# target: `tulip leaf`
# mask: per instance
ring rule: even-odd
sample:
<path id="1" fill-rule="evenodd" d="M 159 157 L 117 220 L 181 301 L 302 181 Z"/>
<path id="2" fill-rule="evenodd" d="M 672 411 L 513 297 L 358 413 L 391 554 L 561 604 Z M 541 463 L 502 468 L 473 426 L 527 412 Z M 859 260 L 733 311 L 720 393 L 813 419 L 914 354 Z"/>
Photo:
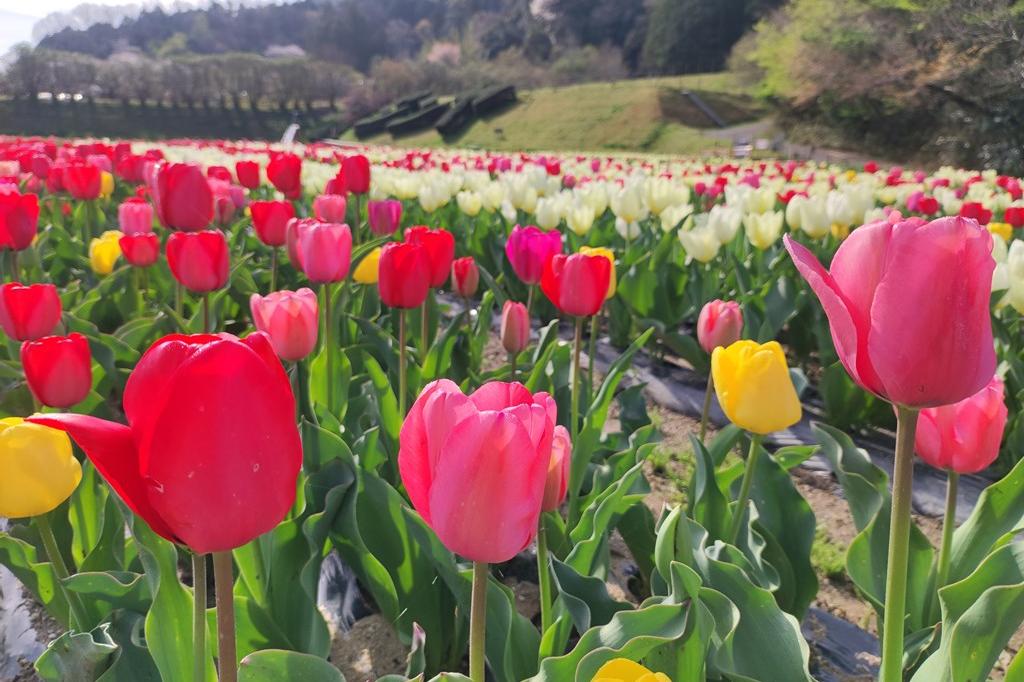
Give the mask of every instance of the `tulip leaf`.
<path id="1" fill-rule="evenodd" d="M 346 400 L 352 376 L 352 365 L 346 353 L 337 344 L 332 344 L 323 348 L 310 362 L 309 371 L 310 393 L 314 408 L 318 414 L 329 412 L 328 406 L 333 404 L 335 412 L 331 415 L 336 419 L 343 420 L 347 404 Z M 328 370 L 329 363 L 333 368 L 334 380 L 330 390 L 334 397 L 328 396 Z"/>
<path id="2" fill-rule="evenodd" d="M 118 647 L 108 668 L 95 682 L 160 682 L 161 678 L 149 652 L 145 647 L 144 634 L 145 616 L 140 613 L 124 610 L 116 610 L 111 615 L 108 633 Z"/>
<path id="3" fill-rule="evenodd" d="M 633 608 L 630 604 L 613 599 L 608 593 L 606 583 L 601 579 L 588 575 L 581 575 L 570 566 L 554 559 L 552 566 L 558 597 L 566 607 L 578 632 L 586 632 L 591 626 L 602 626 L 609 622 L 615 613 Z"/>
<path id="4" fill-rule="evenodd" d="M 697 522 L 706 527 L 713 538 L 725 538 L 731 523 L 732 514 L 729 501 L 720 485 L 711 456 L 703 444 L 695 437 L 691 435 L 691 444 L 695 459 L 695 466 L 687 497 L 689 501 L 689 514 Z"/>
<path id="5" fill-rule="evenodd" d="M 305 682 L 344 682 L 345 679 L 339 670 L 322 658 L 294 651 L 268 649 L 254 652 L 245 657 L 238 666 L 238 682 L 279 682 L 283 680 L 301 680 Z"/>
<path id="6" fill-rule="evenodd" d="M 839 430 L 825 424 L 814 424 L 813 429 L 821 447 L 821 454 L 826 457 L 844 492 L 857 530 L 861 532 L 865 529 L 888 499 L 888 475 L 872 463 L 867 453 L 856 446 L 848 435 Z"/>
<path id="7" fill-rule="evenodd" d="M 143 575 L 134 573 L 118 571 L 106 572 L 82 572 L 69 576 L 64 582 L 65 588 L 82 596 L 91 609 L 99 613 L 98 620 L 115 609 L 124 609 L 141 613 L 145 613 L 151 602 L 149 587 Z"/>
<path id="8" fill-rule="evenodd" d="M 454 317 L 449 323 L 444 333 L 434 341 L 424 360 L 421 375 L 421 381 L 425 384 L 444 377 L 446 373 L 450 371 L 452 359 L 452 355 L 459 332 L 464 326 L 467 312 L 463 311 Z"/>
<path id="9" fill-rule="evenodd" d="M 635 491 L 634 484 L 644 480 L 642 471 L 643 461 L 633 466 L 626 474 L 594 499 L 583 511 L 579 522 L 570 532 L 570 543 L 574 546 L 565 562 L 583 575 L 592 575 L 595 571 L 601 554 L 600 549 L 606 544 L 608 535 L 614 528 L 619 517 L 630 507 L 641 502 L 646 490 Z"/>
<path id="10" fill-rule="evenodd" d="M 50 563 L 37 561 L 37 549 L 28 542 L 5 533 L 0 533 L 0 564 L 8 568 L 17 578 L 45 607 L 48 613 L 66 628 L 69 624 L 69 608 L 66 600 L 58 585 L 56 576 Z"/>
<path id="11" fill-rule="evenodd" d="M 56 682 L 92 682 L 107 668 L 110 658 L 114 655 L 118 648 L 108 633 L 109 625 L 104 625 L 90 632 L 66 632 L 49 645 L 36 661 L 35 669 L 41 679 Z"/>

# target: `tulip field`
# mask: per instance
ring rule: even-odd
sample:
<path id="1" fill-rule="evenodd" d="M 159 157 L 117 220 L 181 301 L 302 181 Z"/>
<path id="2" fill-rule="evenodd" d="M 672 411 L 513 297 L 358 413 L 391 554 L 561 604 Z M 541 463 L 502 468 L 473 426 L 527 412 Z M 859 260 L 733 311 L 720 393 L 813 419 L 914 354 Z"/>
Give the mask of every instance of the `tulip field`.
<path id="1" fill-rule="evenodd" d="M 811 549 L 823 528 L 794 476 L 813 456 L 827 461 L 853 536 L 837 569 L 872 616 L 879 647 L 867 665 L 882 682 L 1024 679 L 1017 635 L 1024 618 L 1024 355 L 1024 238 L 1024 189 L 1017 178 L 957 168 L 842 167 L 804 162 L 485 152 L 175 140 L 161 142 L 0 138 L 0 562 L 51 626 L 45 648 L 10 679 L 122 682 L 343 681 L 332 652 L 337 626 L 320 597 L 324 567 L 343 565 L 360 600 L 388 626 L 407 658 L 380 682 L 659 682 L 831 680 L 801 627 L 820 589 Z M 663 425 L 634 369 L 641 364 L 654 372 L 685 371 L 705 397 L 685 446 L 686 474 L 672 503 L 650 503 Z M 941 473 L 948 496 L 932 540 L 911 512 L 915 459 Z M 779 444 L 810 412 L 814 442 Z M 872 460 L 866 441 L 889 443 L 891 468 Z M 621 556 L 629 568 L 628 589 L 610 589 Z M 523 584 L 536 596 L 536 616 L 522 612 Z M 965 505 L 961 476 L 984 489 Z"/>

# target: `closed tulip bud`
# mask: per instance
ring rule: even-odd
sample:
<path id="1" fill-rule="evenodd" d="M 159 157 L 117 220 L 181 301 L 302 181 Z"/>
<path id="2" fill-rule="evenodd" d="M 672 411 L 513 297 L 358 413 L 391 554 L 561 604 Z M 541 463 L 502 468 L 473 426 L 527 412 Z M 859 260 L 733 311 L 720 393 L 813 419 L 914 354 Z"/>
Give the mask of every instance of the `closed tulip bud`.
<path id="1" fill-rule="evenodd" d="M 566 496 L 571 463 L 572 445 L 569 433 L 564 426 L 556 425 L 553 434 L 551 456 L 548 468 L 543 499 L 541 507 L 543 513 L 557 510 L 564 501 Z"/>
<path id="2" fill-rule="evenodd" d="M 471 256 L 456 259 L 452 263 L 451 276 L 453 289 L 458 295 L 464 298 L 469 298 L 476 294 L 479 283 L 479 269 L 474 260 Z"/>
<path id="3" fill-rule="evenodd" d="M 369 161 L 366 156 L 360 154 L 346 157 L 342 160 L 341 169 L 344 176 L 346 188 L 352 193 L 361 195 L 369 192 L 371 180 L 371 170 Z"/>
<path id="4" fill-rule="evenodd" d="M 268 335 L 278 356 L 285 361 L 298 361 L 308 356 L 316 345 L 318 332 L 318 304 L 316 295 L 310 288 L 302 288 L 294 292 L 285 290 L 272 293 L 264 297 L 254 293 L 250 298 L 250 308 L 256 329 Z"/>
<path id="5" fill-rule="evenodd" d="M 784 216 L 781 211 L 772 211 L 763 213 L 749 213 L 744 216 L 743 222 L 747 237 L 751 244 L 760 250 L 765 250 L 777 241 L 782 231 Z"/>
<path id="6" fill-rule="evenodd" d="M 345 279 L 348 274 L 351 260 L 352 238 L 348 225 L 314 222 L 299 227 L 297 232 L 296 251 L 298 260 L 297 264 L 311 282 L 318 283 L 337 282 Z"/>
<path id="7" fill-rule="evenodd" d="M 1004 399 L 1004 384 L 996 377 L 977 393 L 957 403 L 921 410 L 916 429 L 915 448 L 919 457 L 931 466 L 963 474 L 976 473 L 986 468 L 997 458 L 1008 414 Z"/>
<path id="8" fill-rule="evenodd" d="M 566 215 L 567 226 L 576 234 L 580 236 L 586 235 L 592 228 L 595 218 L 595 214 L 593 208 L 586 204 L 581 204 L 571 206 Z"/>
<path id="9" fill-rule="evenodd" d="M 121 203 L 118 208 L 118 215 L 120 231 L 126 235 L 146 234 L 153 232 L 153 207 L 143 199 L 135 197 Z"/>
<path id="10" fill-rule="evenodd" d="M 101 171 L 100 180 L 100 196 L 104 198 L 109 198 L 113 193 L 115 185 L 113 174 L 107 171 Z"/>
<path id="11" fill-rule="evenodd" d="M 64 166 L 61 175 L 63 186 L 73 198 L 80 200 L 93 200 L 99 198 L 102 187 L 102 171 L 96 166 L 80 161 L 75 161 Z"/>
<path id="12" fill-rule="evenodd" d="M 347 200 L 344 195 L 334 194 L 324 194 L 318 196 L 314 199 L 313 206 L 314 217 L 322 221 L 330 223 L 345 223 L 347 204 Z"/>
<path id="13" fill-rule="evenodd" d="M 272 185 L 289 199 L 297 199 L 301 194 L 301 177 L 302 161 L 300 157 L 291 153 L 279 153 L 274 155 L 267 166 L 267 176 Z"/>
<path id="14" fill-rule="evenodd" d="M 149 267 L 158 260 L 160 251 L 160 244 L 158 236 L 154 233 L 145 233 L 143 234 L 125 235 L 119 238 L 119 245 L 122 253 L 129 264 L 135 267 Z"/>
<path id="15" fill-rule="evenodd" d="M 222 232 L 215 230 L 207 230 L 199 232 L 178 232 L 171 235 L 166 243 L 166 252 L 168 264 L 175 279 L 187 289 L 195 293 L 207 293 L 223 287 L 227 284 L 229 271 L 229 251 L 227 242 Z"/>
<path id="16" fill-rule="evenodd" d="M 609 262 L 611 266 L 610 271 L 610 280 L 606 300 L 612 298 L 616 291 L 617 281 L 615 267 L 615 258 L 613 252 L 609 249 L 605 247 L 596 247 L 582 246 L 579 252 L 586 255 L 600 256 L 606 258 Z"/>
<path id="17" fill-rule="evenodd" d="M 209 182 L 214 199 L 214 221 L 217 226 L 224 227 L 228 226 L 232 222 L 236 209 L 235 201 L 232 196 L 230 184 L 216 179 L 210 179 Z"/>
<path id="18" fill-rule="evenodd" d="M 260 167 L 258 163 L 254 161 L 238 161 L 235 165 L 236 176 L 240 185 L 248 189 L 255 189 L 259 187 L 260 183 Z"/>
<path id="19" fill-rule="evenodd" d="M 562 238 L 560 233 L 556 231 L 546 232 L 533 225 L 524 227 L 516 225 L 513 229 L 506 243 L 506 254 L 516 274 L 525 284 L 532 285 L 540 283 L 546 264 L 551 257 L 562 252 Z"/>
<path id="20" fill-rule="evenodd" d="M 429 383 L 412 407 L 401 429 L 398 461 L 401 478 L 414 508 L 449 550 L 471 561 L 491 563 L 505 562 L 530 545 L 537 531 L 551 455 L 557 411 L 554 399 L 545 393 L 531 394 L 522 384 L 490 382 L 467 396 L 449 379 Z"/>
<path id="21" fill-rule="evenodd" d="M 712 300 L 703 306 L 697 321 L 697 336 L 702 349 L 711 354 L 715 348 L 720 346 L 725 347 L 730 346 L 741 338 L 743 327 L 743 320 L 742 311 L 738 303 L 732 301 Z"/>
<path id="22" fill-rule="evenodd" d="M 482 198 L 477 192 L 469 191 L 460 191 L 456 196 L 456 200 L 460 211 L 465 215 L 469 217 L 474 217 L 478 215 L 482 207 Z"/>
<path id="23" fill-rule="evenodd" d="M 55 286 L 51 284 L 41 284 L 23 285 L 17 282 L 12 282 L 0 286 L 0 326 L 9 337 L 17 341 L 25 341 L 37 339 L 51 334 L 60 320 L 62 309 L 61 302 Z"/>
<path id="24" fill-rule="evenodd" d="M 378 201 L 369 201 L 367 205 L 367 215 L 370 228 L 375 236 L 384 236 L 392 234 L 399 228 L 402 214 L 402 203 L 396 199 Z"/>
<path id="25" fill-rule="evenodd" d="M 73 333 L 68 336 L 48 336 L 37 340 L 23 342 L 21 349 L 21 361 L 29 388 L 39 402 L 49 407 L 66 408 L 73 406 L 85 399 L 92 387 L 91 355 L 87 339 L 79 333 Z"/>
<path id="26" fill-rule="evenodd" d="M 595 315 L 600 309 L 606 297 L 611 280 L 611 263 L 604 256 L 580 254 L 568 255 L 558 254 L 549 259 L 541 281 L 541 289 L 556 308 L 564 314 L 581 317 Z"/>
<path id="27" fill-rule="evenodd" d="M 242 340 L 230 335 L 171 335 L 158 340 L 141 358 L 126 383 L 123 402 L 127 425 L 75 413 L 34 415 L 28 421 L 64 430 L 79 444 L 95 467 L 128 506 L 160 536 L 202 554 L 238 548 L 277 526 L 293 506 L 303 452 L 295 419 L 295 403 L 288 378 L 267 337 L 259 331 Z"/>
<path id="28" fill-rule="evenodd" d="M 502 344 L 507 353 L 517 354 L 523 351 L 529 344 L 531 329 L 530 319 L 526 306 L 522 303 L 511 301 L 506 301 L 503 307 L 500 325 L 500 336 Z"/>
<path id="29" fill-rule="evenodd" d="M 209 183 L 201 168 L 195 164 L 163 164 L 156 172 L 151 188 L 157 214 L 162 224 L 170 229 L 186 232 L 194 232 L 205 230 L 214 219 L 214 197 Z"/>
<path id="30" fill-rule="evenodd" d="M 359 284 L 377 284 L 382 247 L 377 247 L 363 257 L 357 265 L 353 273 L 353 280 Z"/>
<path id="31" fill-rule="evenodd" d="M 424 302 L 430 289 L 430 265 L 425 247 L 418 244 L 407 242 L 393 242 L 385 245 L 381 252 L 378 271 L 378 285 L 381 302 L 390 307 L 408 309 L 420 307 Z"/>
<path id="32" fill-rule="evenodd" d="M 119 231 L 106 231 L 99 237 L 91 240 L 88 253 L 92 270 L 97 274 L 102 276 L 109 275 L 113 270 L 117 260 L 121 255 L 121 249 L 119 241 L 122 235 Z"/>
<path id="33" fill-rule="evenodd" d="M 263 244 L 273 247 L 280 247 L 286 243 L 286 229 L 289 222 L 295 216 L 293 204 L 287 201 L 254 201 L 249 206 L 254 229 L 258 238 Z"/>
<path id="34" fill-rule="evenodd" d="M 39 206 L 37 194 L 20 194 L 16 192 L 4 193 L 0 191 L 0 252 L 6 249 L 20 251 L 28 248 L 36 237 L 38 226 Z"/>
<path id="35" fill-rule="evenodd" d="M 707 263 L 713 260 L 717 255 L 721 245 L 716 232 L 707 224 L 702 225 L 698 225 L 690 229 L 680 229 L 677 234 L 679 240 L 688 256 L 702 263 Z"/>
<path id="36" fill-rule="evenodd" d="M 62 431 L 26 422 L 17 416 L 0 419 L 0 480 L 0 518 L 24 518 L 42 515 L 54 510 L 70 497 L 80 483 L 82 475 L 81 466 L 73 454 L 70 440 Z"/>
<path id="37" fill-rule="evenodd" d="M 407 242 L 417 244 L 423 247 L 427 257 L 430 270 L 429 282 L 432 288 L 443 286 L 450 276 L 455 247 L 454 235 L 443 229 L 431 229 L 425 226 L 414 226 L 405 230 L 405 238 Z"/>
<path id="38" fill-rule="evenodd" d="M 616 658 L 602 665 L 593 678 L 592 682 L 671 682 L 670 678 L 663 673 L 651 671 L 639 664 L 624 658 Z"/>
<path id="39" fill-rule="evenodd" d="M 790 427 L 801 419 L 801 406 L 791 379 L 781 346 L 775 341 L 761 344 L 748 340 L 740 340 L 727 347 L 716 347 L 712 353 L 712 376 L 719 403 L 727 417 L 739 427 L 756 434 L 766 434 Z"/>
<path id="40" fill-rule="evenodd" d="M 863 388 L 895 404 L 910 407 L 929 407 L 956 403 L 980 391 L 994 375 L 996 362 L 991 329 L 990 297 L 994 266 L 991 235 L 974 221 L 950 216 L 927 223 L 920 219 L 872 224 L 856 229 L 837 251 L 828 272 L 806 248 L 787 237 L 785 243 L 796 265 L 821 302 L 828 318 L 835 348 L 847 372 Z M 927 340 L 927 352 L 912 351 Z"/>

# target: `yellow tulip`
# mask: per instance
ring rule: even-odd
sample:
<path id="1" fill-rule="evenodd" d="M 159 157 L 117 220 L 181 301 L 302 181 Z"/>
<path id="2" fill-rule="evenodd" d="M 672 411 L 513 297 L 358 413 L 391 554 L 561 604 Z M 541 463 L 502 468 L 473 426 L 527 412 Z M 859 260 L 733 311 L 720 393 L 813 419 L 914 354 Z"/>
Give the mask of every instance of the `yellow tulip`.
<path id="1" fill-rule="evenodd" d="M 110 274 L 122 252 L 118 241 L 123 234 L 117 231 L 106 231 L 99 237 L 91 240 L 89 248 L 89 256 L 91 267 L 96 274 L 103 276 Z"/>
<path id="2" fill-rule="evenodd" d="M 353 278 L 356 283 L 363 284 L 374 284 L 378 283 L 379 262 L 382 248 L 378 247 L 365 256 L 358 264 L 353 274 Z"/>
<path id="3" fill-rule="evenodd" d="M 670 678 L 663 673 L 651 671 L 639 664 L 624 658 L 616 658 L 604 664 L 595 675 L 591 682 L 672 682 Z"/>
<path id="4" fill-rule="evenodd" d="M 753 433 L 762 435 L 787 428 L 801 419 L 801 406 L 788 371 L 786 360 L 780 345 L 773 340 L 762 345 L 750 340 L 740 340 L 727 347 L 717 347 L 712 354 L 712 376 L 718 400 L 727 417 L 736 425 Z"/>
<path id="5" fill-rule="evenodd" d="M 617 282 L 615 268 L 615 258 L 613 253 L 610 249 L 603 247 L 592 247 L 584 246 L 580 248 L 580 254 L 595 256 L 602 256 L 610 262 L 611 266 L 610 278 L 608 290 L 606 294 L 606 300 L 612 298 L 616 291 Z"/>
<path id="6" fill-rule="evenodd" d="M 993 234 L 1002 237 L 1005 242 L 1008 242 L 1012 240 L 1013 232 L 1013 227 L 1009 223 L 999 222 L 990 222 L 987 226 L 988 230 Z"/>
<path id="7" fill-rule="evenodd" d="M 69 437 L 63 431 L 25 422 L 22 418 L 10 417 L 0 420 L 0 516 L 11 518 L 31 517 L 48 513 L 65 501 L 75 490 L 82 477 L 81 466 L 73 455 Z"/>
<path id="8" fill-rule="evenodd" d="M 104 198 L 109 198 L 112 194 L 114 190 L 114 179 L 111 173 L 105 171 L 101 171 L 101 175 L 100 196 Z"/>

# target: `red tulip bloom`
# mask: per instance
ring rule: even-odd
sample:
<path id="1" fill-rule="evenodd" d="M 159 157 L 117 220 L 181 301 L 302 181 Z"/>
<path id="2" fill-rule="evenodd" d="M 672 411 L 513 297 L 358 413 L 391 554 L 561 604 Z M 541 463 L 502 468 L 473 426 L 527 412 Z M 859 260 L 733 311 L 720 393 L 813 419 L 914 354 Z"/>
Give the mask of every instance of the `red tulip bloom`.
<path id="1" fill-rule="evenodd" d="M 154 233 L 142 233 L 138 234 L 126 234 L 119 238 L 119 244 L 126 261 L 131 265 L 137 267 L 147 267 L 153 264 L 158 260 L 160 249 L 160 242 L 158 236 Z"/>
<path id="2" fill-rule="evenodd" d="M 1019 228 L 1024 226 L 1024 207 L 1018 206 L 1011 206 L 1006 208 L 1004 215 L 1004 221 L 1015 228 Z"/>
<path id="3" fill-rule="evenodd" d="M 299 156 L 289 153 L 280 153 L 273 157 L 267 167 L 267 176 L 276 189 L 281 192 L 289 199 L 297 199 L 301 194 L 301 184 L 300 180 L 302 161 Z"/>
<path id="4" fill-rule="evenodd" d="M 476 293 L 479 283 L 479 269 L 471 255 L 463 258 L 456 259 L 452 264 L 451 276 L 453 289 L 458 295 L 464 298 L 470 298 Z"/>
<path id="5" fill-rule="evenodd" d="M 0 286 L 0 326 L 9 337 L 18 341 L 34 340 L 51 334 L 60 320 L 62 309 L 61 302 L 55 286 L 51 284 L 22 285 L 16 281 Z"/>
<path id="6" fill-rule="evenodd" d="M 430 286 L 430 266 L 426 249 L 418 244 L 409 242 L 390 242 L 382 248 L 378 269 L 378 285 L 381 302 L 390 307 L 407 309 L 416 308 L 422 305 L 426 299 Z"/>
<path id="7" fill-rule="evenodd" d="M 277 247 L 284 245 L 286 241 L 286 227 L 288 223 L 294 216 L 294 208 L 291 202 L 285 201 L 254 201 L 249 205 L 254 229 L 260 241 L 268 246 Z"/>
<path id="8" fill-rule="evenodd" d="M 166 244 L 166 253 L 169 266 L 176 280 L 189 290 L 196 293 L 206 293 L 224 287 L 227 283 L 229 271 L 229 251 L 227 242 L 223 233 L 217 230 L 208 230 L 199 232 L 178 232 L 171 235 Z"/>
<path id="9" fill-rule="evenodd" d="M 563 313 L 575 316 L 592 316 L 599 311 L 608 291 L 611 274 L 611 263 L 606 257 L 599 255 L 590 255 L 579 253 L 570 255 L 557 254 L 549 259 L 541 280 L 541 289 L 556 308 Z"/>
<path id="10" fill-rule="evenodd" d="M 206 171 L 208 179 L 216 179 L 230 184 L 233 182 L 233 178 L 229 169 L 223 166 L 214 165 L 215 166 L 208 166 Z"/>
<path id="11" fill-rule="evenodd" d="M 79 333 L 73 333 L 68 336 L 46 336 L 37 340 L 23 342 L 21 349 L 21 361 L 30 390 L 39 402 L 49 407 L 69 408 L 84 400 L 91 389 L 92 381 L 91 355 L 87 339 Z"/>
<path id="12" fill-rule="evenodd" d="M 77 414 L 36 415 L 30 421 L 66 431 L 85 452 L 99 472 L 133 512 L 139 515 L 157 534 L 201 554 L 236 549 L 275 527 L 287 514 L 293 503 L 303 454 L 294 416 L 295 404 L 288 378 L 264 333 L 256 333 L 242 340 L 230 335 L 170 335 L 159 340 L 145 353 L 129 377 L 124 394 L 124 409 L 128 425 Z"/>
<path id="13" fill-rule="evenodd" d="M 36 194 L 20 194 L 16 192 L 4 193 L 0 192 L 0 251 L 7 248 L 19 251 L 28 248 L 37 234 L 39 209 L 38 198 Z"/>
<path id="14" fill-rule="evenodd" d="M 976 220 L 982 225 L 987 225 L 990 221 L 992 217 L 992 211 L 986 208 L 979 202 L 964 202 L 961 207 L 959 215 L 965 218 L 972 218 Z"/>
<path id="15" fill-rule="evenodd" d="M 100 196 L 101 186 L 101 171 L 97 166 L 80 161 L 76 161 L 64 167 L 62 175 L 63 185 L 74 199 L 85 200 L 94 200 Z"/>
<path id="16" fill-rule="evenodd" d="M 345 184 L 347 190 L 355 194 L 366 194 L 370 187 L 371 173 L 369 160 L 363 155 L 359 154 L 344 158 L 341 165 Z"/>
<path id="17" fill-rule="evenodd" d="M 399 228 L 402 214 L 402 205 L 400 201 L 395 199 L 376 201 L 369 201 L 367 205 L 367 217 L 370 228 L 375 236 L 384 236 L 392 234 Z"/>
<path id="18" fill-rule="evenodd" d="M 210 185 L 199 166 L 190 164 L 171 164 L 160 167 L 152 191 L 157 213 L 161 221 L 167 228 L 187 232 L 195 232 L 206 229 L 214 218 L 214 198 Z"/>
<path id="19" fill-rule="evenodd" d="M 454 235 L 443 229 L 431 229 L 425 226 L 414 226 L 405 230 L 405 241 L 423 246 L 426 252 L 430 268 L 430 287 L 435 288 L 442 286 L 450 276 L 455 247 Z"/>
<path id="20" fill-rule="evenodd" d="M 260 183 L 260 167 L 258 163 L 254 161 L 238 161 L 235 165 L 236 176 L 239 184 L 248 189 L 255 189 L 259 187 Z"/>

